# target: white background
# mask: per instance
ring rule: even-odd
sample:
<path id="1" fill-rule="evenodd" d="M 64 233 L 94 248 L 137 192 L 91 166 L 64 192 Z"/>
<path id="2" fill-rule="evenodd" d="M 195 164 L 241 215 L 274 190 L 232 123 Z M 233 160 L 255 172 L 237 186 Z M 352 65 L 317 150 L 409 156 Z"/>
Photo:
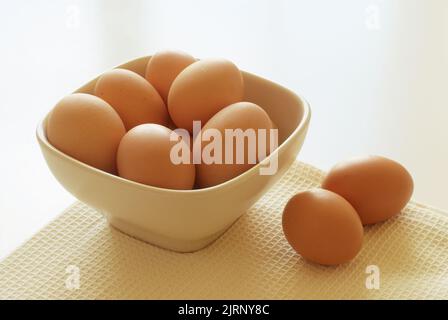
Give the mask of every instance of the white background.
<path id="1" fill-rule="evenodd" d="M 52 219 L 74 200 L 52 177 L 41 156 L 34 134 L 37 123 L 58 100 L 101 72 L 125 61 L 166 48 L 181 49 L 199 57 L 225 57 L 235 62 L 239 67 L 284 85 L 304 96 L 311 103 L 313 114 L 309 135 L 299 158 L 325 170 L 341 159 L 360 154 L 381 154 L 400 161 L 411 171 L 416 184 L 414 199 L 448 210 L 448 152 L 447 148 L 448 130 L 448 0 L 419 0 L 265 1 L 118 1 L 114 0 L 58 1 L 1 1 L 0 16 L 0 221 L 0 257 L 5 256 Z"/>

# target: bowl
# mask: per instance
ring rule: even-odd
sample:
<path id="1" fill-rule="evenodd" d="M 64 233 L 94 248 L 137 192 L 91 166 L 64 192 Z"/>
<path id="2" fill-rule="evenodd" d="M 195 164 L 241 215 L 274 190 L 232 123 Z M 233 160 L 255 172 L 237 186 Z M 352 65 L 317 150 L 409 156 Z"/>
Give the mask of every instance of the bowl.
<path id="1" fill-rule="evenodd" d="M 193 190 L 173 190 L 143 185 L 102 171 L 81 162 L 63 153 L 51 145 L 46 137 L 46 117 L 38 126 L 36 135 L 46 162 L 53 174 L 63 187 L 78 199 L 103 214 L 111 225 L 129 235 L 160 247 L 180 252 L 192 252 L 203 248 L 211 243 L 221 235 L 242 215 L 281 177 L 296 158 L 303 144 L 310 121 L 310 109 L 306 101 L 284 87 L 249 73 L 243 72 L 245 87 L 245 100 L 258 104 L 269 114 L 279 131 L 279 146 L 270 156 L 241 175 L 219 185 L 203 189 Z M 145 66 L 151 57 L 142 57 L 119 66 L 144 76 Z M 267 166 L 274 156 L 278 160 L 277 171 L 271 175 L 261 175 L 259 169 Z M 93 93 L 96 78 L 75 92 Z"/>

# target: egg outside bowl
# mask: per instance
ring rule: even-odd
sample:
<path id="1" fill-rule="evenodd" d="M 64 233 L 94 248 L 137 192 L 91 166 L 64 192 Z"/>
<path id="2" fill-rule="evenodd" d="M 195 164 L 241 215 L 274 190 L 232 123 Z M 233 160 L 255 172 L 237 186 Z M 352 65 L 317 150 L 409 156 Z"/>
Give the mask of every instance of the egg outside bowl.
<path id="1" fill-rule="evenodd" d="M 193 252 L 206 246 L 218 238 L 268 190 L 285 172 L 295 159 L 303 144 L 310 120 L 310 109 L 308 103 L 292 92 L 274 83 L 243 71 L 245 86 L 245 100 L 255 103 L 265 109 L 279 129 L 279 148 L 265 160 L 239 176 L 222 184 L 210 188 L 195 190 L 170 190 L 144 185 L 109 174 L 85 164 L 59 151 L 48 142 L 45 131 L 47 116 L 38 126 L 36 135 L 44 157 L 51 171 L 64 188 L 81 201 L 102 213 L 112 226 L 132 236 L 160 247 L 180 252 Z M 151 57 L 142 57 L 119 66 L 143 75 L 146 64 Z M 278 160 L 278 169 L 274 175 L 260 175 L 259 169 L 275 156 Z M 93 93 L 96 78 L 75 92 Z"/>

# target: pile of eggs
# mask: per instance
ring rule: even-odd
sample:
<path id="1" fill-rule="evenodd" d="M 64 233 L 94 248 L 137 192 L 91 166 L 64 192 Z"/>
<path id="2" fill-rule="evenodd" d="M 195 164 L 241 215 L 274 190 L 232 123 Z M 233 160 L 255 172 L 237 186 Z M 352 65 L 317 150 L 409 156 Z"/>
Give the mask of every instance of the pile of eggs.
<path id="1" fill-rule="evenodd" d="M 232 62 L 222 59 L 211 59 L 197 60 L 184 52 L 164 51 L 154 55 L 147 64 L 145 77 L 126 69 L 116 69 L 106 72 L 97 79 L 93 94 L 74 93 L 64 98 L 53 108 L 47 120 L 46 129 L 47 138 L 52 145 L 66 154 L 80 161 L 103 171 L 140 183 L 162 188 L 184 190 L 214 186 L 240 175 L 262 159 L 258 152 L 255 163 L 249 163 L 246 148 L 243 163 L 236 161 L 229 163 L 184 162 L 175 164 L 170 156 L 175 145 L 180 144 L 187 153 L 187 159 L 192 159 L 194 147 L 198 143 L 203 147 L 207 145 L 200 134 L 194 135 L 193 121 L 200 121 L 202 129 L 216 129 L 222 136 L 227 129 L 252 129 L 256 132 L 270 131 L 276 127 L 265 111 L 256 104 L 243 101 L 244 83 L 241 72 Z M 353 259 L 361 250 L 363 239 L 363 226 L 384 221 L 400 212 L 408 202 L 413 192 L 413 180 L 405 168 L 394 161 L 381 157 L 370 156 L 343 162 L 333 168 L 322 183 L 322 188 L 302 192 L 292 197 L 284 209 L 282 222 L 284 234 L 291 247 L 309 261 L 325 265 L 337 265 Z M 177 135 L 176 129 L 183 129 L 186 135 Z M 224 157 L 227 150 L 224 139 L 222 148 Z M 264 156 L 273 151 L 269 147 Z"/>
<path id="2" fill-rule="evenodd" d="M 274 125 L 266 112 L 260 107 L 252 103 L 243 101 L 244 89 L 243 77 L 240 71 L 232 62 L 222 59 L 208 59 L 198 60 L 186 53 L 174 51 L 164 51 L 156 54 L 148 61 L 145 77 L 126 69 L 116 69 L 106 72 L 99 77 L 94 88 L 94 94 L 75 93 L 64 98 L 53 108 L 47 120 L 46 129 L 47 138 L 52 145 L 69 156 L 96 168 L 142 184 L 163 188 L 184 190 L 214 186 L 234 178 L 250 168 L 254 163 L 215 164 L 185 162 L 174 164 L 170 157 L 170 152 L 177 143 L 185 144 L 183 150 L 188 150 L 187 159 L 192 157 L 192 145 L 202 136 L 193 137 L 193 121 L 200 121 L 203 129 L 215 129 L 222 133 L 228 128 L 245 130 L 251 128 L 257 133 L 259 129 L 270 130 Z M 174 129 L 183 129 L 188 133 L 186 138 L 180 135 L 173 140 Z M 257 162 L 263 159 L 257 158 Z"/>
<path id="3" fill-rule="evenodd" d="M 337 265 L 350 261 L 361 251 L 363 240 L 363 225 L 370 225 L 382 222 L 398 214 L 407 204 L 413 194 L 413 179 L 407 170 L 397 162 L 380 156 L 368 156 L 355 158 L 341 162 L 332 168 L 323 181 L 321 188 L 314 189 L 299 193 L 292 197 L 284 208 L 282 221 L 284 234 L 292 248 L 306 259 L 315 263 L 326 265 Z"/>

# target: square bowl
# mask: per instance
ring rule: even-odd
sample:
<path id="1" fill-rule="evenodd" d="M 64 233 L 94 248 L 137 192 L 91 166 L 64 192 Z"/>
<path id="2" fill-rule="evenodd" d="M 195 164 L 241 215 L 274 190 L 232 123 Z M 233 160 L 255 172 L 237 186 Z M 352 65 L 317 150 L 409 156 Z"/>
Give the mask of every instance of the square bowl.
<path id="1" fill-rule="evenodd" d="M 305 139 L 311 115 L 309 106 L 305 100 L 284 87 L 246 72 L 242 72 L 245 85 L 245 101 L 256 103 L 266 111 L 278 128 L 279 146 L 269 157 L 242 174 L 217 186 L 195 190 L 171 190 L 140 184 L 102 171 L 81 162 L 63 153 L 51 145 L 46 137 L 46 117 L 38 126 L 36 135 L 46 162 L 53 174 L 63 187 L 80 200 L 103 214 L 111 225 L 127 234 L 160 247 L 180 252 L 191 252 L 203 248 L 218 238 L 243 214 L 282 176 L 298 155 Z M 144 76 L 145 66 L 151 57 L 142 57 L 119 66 Z M 260 168 L 265 167 L 275 156 L 277 160 L 277 171 L 271 175 L 260 175 Z M 75 91 L 92 94 L 97 78 Z"/>

